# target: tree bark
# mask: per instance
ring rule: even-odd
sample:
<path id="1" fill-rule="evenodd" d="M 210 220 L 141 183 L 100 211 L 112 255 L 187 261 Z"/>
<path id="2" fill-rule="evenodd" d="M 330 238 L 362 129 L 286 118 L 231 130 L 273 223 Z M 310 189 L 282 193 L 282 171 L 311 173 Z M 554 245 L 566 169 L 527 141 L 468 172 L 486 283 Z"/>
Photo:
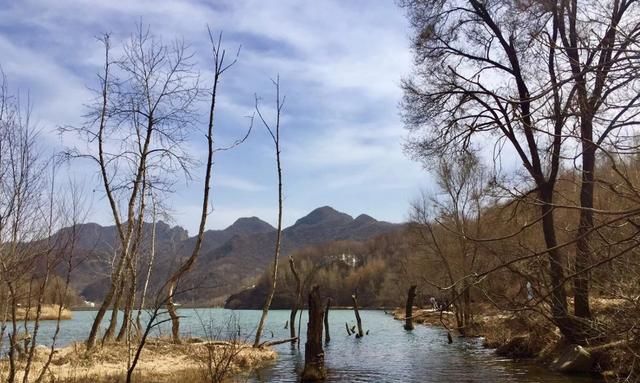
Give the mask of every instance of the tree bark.
<path id="1" fill-rule="evenodd" d="M 323 317 L 324 322 L 325 332 L 325 343 L 329 343 L 331 339 L 330 337 L 329 324 L 329 312 L 331 304 L 331 297 L 327 298 L 324 314 L 324 319 Z"/>
<path id="2" fill-rule="evenodd" d="M 595 155 L 596 147 L 592 141 L 592 127 L 590 120 L 581 122 L 582 148 L 582 178 L 580 194 L 580 202 L 581 208 L 577 236 L 575 266 L 577 275 L 574 279 L 574 313 L 576 316 L 588 319 L 591 315 L 589 300 L 589 274 L 586 270 L 590 263 L 591 254 L 589 233 L 593 230 L 593 213 L 594 185 Z"/>
<path id="3" fill-rule="evenodd" d="M 113 303 L 109 325 L 102 338 L 102 344 L 107 343 L 112 341 L 114 337 L 115 330 L 117 326 L 118 322 L 118 315 L 120 308 L 120 304 L 122 297 L 122 293 L 125 287 L 125 278 L 120 278 L 119 285 L 114 298 Z"/>
<path id="4" fill-rule="evenodd" d="M 413 315 L 412 310 L 414 302 L 416 295 L 415 291 L 418 285 L 411 285 L 408 291 L 408 293 L 405 310 L 405 322 L 404 329 L 409 331 L 414 329 L 413 320 Z"/>
<path id="5" fill-rule="evenodd" d="M 142 332 L 141 317 L 142 311 L 145 307 L 145 301 L 153 266 L 155 255 L 156 230 L 157 226 L 157 207 L 155 199 L 153 193 L 151 194 L 152 204 L 152 220 L 153 218 L 151 238 L 150 252 L 146 275 L 143 289 L 136 317 L 136 324 L 137 330 L 140 334 Z"/>
<path id="6" fill-rule="evenodd" d="M 553 185 L 544 184 L 539 187 L 539 196 L 541 200 L 542 227 L 546 248 L 548 249 L 549 265 L 549 274 L 551 282 L 551 304 L 552 318 L 560 330 L 568 339 L 573 340 L 574 330 L 568 318 L 566 291 L 564 285 L 564 277 L 563 256 L 557 248 L 558 243 L 556 237 L 554 216 L 553 215 Z"/>
<path id="7" fill-rule="evenodd" d="M 324 353 L 322 341 L 323 323 L 323 319 L 324 311 L 322 307 L 318 285 L 314 286 L 309 294 L 308 303 L 309 301 L 309 319 L 307 327 L 307 339 L 305 345 L 305 364 L 302 376 L 302 382 L 307 382 L 320 381 L 326 379 L 326 370 L 324 364 Z"/>
<path id="8" fill-rule="evenodd" d="M 116 341 L 119 342 L 123 341 L 130 331 L 132 318 L 132 313 L 135 299 L 136 291 L 136 280 L 135 265 L 131 264 L 128 268 L 129 275 L 130 279 L 129 281 L 127 295 L 124 308 L 123 321 L 120 329 L 116 338 Z"/>
<path id="9" fill-rule="evenodd" d="M 352 298 L 354 306 L 354 311 L 356 319 L 357 326 L 358 332 L 356 335 L 357 338 L 360 338 L 364 336 L 364 332 L 363 332 L 361 319 L 358 308 L 357 297 L 357 290 L 352 296 Z"/>
<path id="10" fill-rule="evenodd" d="M 123 315 L 123 322 L 116 338 L 117 343 L 123 341 L 129 333 L 131 325 L 133 307 L 135 303 L 135 299 L 137 284 L 137 274 L 136 270 L 138 253 L 143 239 L 143 234 L 146 203 L 147 177 L 145 172 L 142 179 L 142 187 L 140 195 L 138 216 L 135 229 L 135 236 L 127 263 L 126 268 L 128 275 L 128 284 L 123 282 L 123 293 L 125 293 L 124 287 L 128 287 Z"/>

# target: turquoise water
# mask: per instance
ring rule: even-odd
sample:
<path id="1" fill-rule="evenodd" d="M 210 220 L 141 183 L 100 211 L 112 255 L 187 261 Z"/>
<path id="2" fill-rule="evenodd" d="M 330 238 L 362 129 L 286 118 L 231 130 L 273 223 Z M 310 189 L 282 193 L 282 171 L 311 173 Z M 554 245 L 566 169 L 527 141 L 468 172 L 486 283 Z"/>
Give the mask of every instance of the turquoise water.
<path id="1" fill-rule="evenodd" d="M 333 310 L 330 314 L 331 341 L 325 348 L 325 359 L 329 374 L 327 382 L 397 382 L 401 383 L 434 382 L 470 382 L 577 383 L 591 383 L 600 381 L 591 376 L 577 377 L 553 373 L 531 364 L 498 358 L 491 350 L 482 349 L 477 340 L 454 339 L 454 344 L 448 344 L 445 332 L 437 328 L 421 326 L 410 332 L 405 331 L 402 323 L 381 311 L 371 310 L 361 311 L 364 330 L 370 333 L 361 339 L 346 335 L 345 323 L 355 324 L 354 313 L 349 310 Z M 205 337 L 213 334 L 222 337 L 228 336 L 229 329 L 235 333 L 239 325 L 241 338 L 251 341 L 261 311 L 255 310 L 234 310 L 216 309 L 181 309 L 181 332 L 187 336 Z M 304 362 L 304 336 L 306 329 L 306 310 L 302 316 L 302 344 L 299 349 L 288 344 L 274 346 L 279 355 L 277 360 L 248 377 L 248 382 L 297 382 Z M 64 322 L 56 344 L 60 346 L 85 339 L 95 315 L 94 311 L 79 311 L 73 313 L 73 319 Z M 270 312 L 263 336 L 264 341 L 289 338 L 289 331 L 283 327 L 289 318 L 289 311 L 275 310 Z M 53 335 L 55 321 L 43 321 L 37 343 L 46 345 Z M 166 335 L 170 332 L 167 324 L 154 329 L 154 335 Z"/>

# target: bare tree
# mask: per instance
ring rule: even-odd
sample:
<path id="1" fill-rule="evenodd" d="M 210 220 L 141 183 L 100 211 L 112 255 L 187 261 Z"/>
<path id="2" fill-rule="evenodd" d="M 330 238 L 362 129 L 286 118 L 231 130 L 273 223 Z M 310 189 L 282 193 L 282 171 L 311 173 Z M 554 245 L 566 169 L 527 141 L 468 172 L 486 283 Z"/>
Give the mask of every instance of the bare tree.
<path id="1" fill-rule="evenodd" d="M 638 93 L 640 60 L 639 47 L 640 26 L 637 22 L 640 12 L 640 7 L 635 0 L 602 0 L 593 2 L 572 0 L 552 2 L 549 6 L 552 22 L 557 31 L 558 48 L 556 66 L 564 72 L 566 80 L 573 83 L 575 105 L 572 111 L 577 116 L 576 131 L 568 133 L 580 139 L 581 179 L 579 204 L 581 208 L 576 239 L 575 270 L 577 274 L 574 280 L 575 316 L 591 318 L 589 300 L 589 273 L 586 269 L 595 261 L 590 235 L 594 228 L 594 187 L 596 183 L 596 152 L 604 143 L 618 151 L 629 152 L 629 139 L 618 132 L 638 125 L 637 116 L 640 106 Z"/>
<path id="2" fill-rule="evenodd" d="M 466 277 L 480 270 L 479 254 L 481 245 L 471 238 L 483 238 L 483 206 L 489 203 L 486 191 L 486 179 L 485 170 L 475 154 L 467 152 L 455 157 L 444 157 L 439 160 L 436 170 L 438 190 L 436 195 L 429 197 L 423 193 L 422 198 L 412 204 L 411 220 L 417 240 L 427 257 L 436 257 L 444 270 L 445 280 L 437 272 L 422 277 L 422 281 L 449 295 L 448 302 L 454 308 L 458 329 L 463 335 L 472 322 L 471 293 L 473 282 Z"/>
<path id="3" fill-rule="evenodd" d="M 279 75 L 276 79 L 272 81 L 276 89 L 275 110 L 275 126 L 272 127 L 265 119 L 260 110 L 257 96 L 256 99 L 256 111 L 264 126 L 267 130 L 273 141 L 275 147 L 276 157 L 276 166 L 278 178 L 278 214 L 276 238 L 272 268 L 271 281 L 270 289 L 263 306 L 262 313 L 256 332 L 254 347 L 260 346 L 260 340 L 275 291 L 276 291 L 278 271 L 278 260 L 280 255 L 282 228 L 283 199 L 282 180 L 282 173 L 280 151 L 280 128 L 281 114 L 285 101 L 285 97 L 280 97 L 280 86 Z"/>
<path id="4" fill-rule="evenodd" d="M 212 49 L 213 67 L 214 78 L 210 91 L 209 116 L 206 136 L 208 152 L 206 164 L 201 214 L 199 227 L 195 245 L 189 258 L 179 265 L 177 269 L 168 279 L 166 283 L 167 289 L 167 311 L 171 317 L 172 325 L 172 337 L 175 343 L 180 343 L 179 332 L 179 318 L 176 311 L 173 299 L 179 282 L 189 271 L 193 266 L 199 255 L 204 235 L 207 219 L 209 212 L 210 186 L 212 177 L 213 159 L 214 155 L 217 150 L 225 150 L 243 143 L 248 137 L 251 131 L 253 119 L 245 136 L 235 142 L 230 148 L 216 148 L 214 145 L 214 123 L 217 93 L 221 77 L 224 73 L 236 63 L 240 50 L 238 50 L 236 55 L 231 62 L 225 64 L 225 59 L 226 51 L 221 47 L 222 39 L 222 34 L 220 34 L 216 41 L 209 28 L 209 36 Z"/>
<path id="5" fill-rule="evenodd" d="M 125 45 L 123 58 L 112 60 L 110 36 L 106 35 L 101 39 L 105 49 L 105 61 L 103 73 L 99 77 L 100 87 L 94 108 L 89 116 L 87 124 L 78 128 L 63 128 L 63 132 L 72 131 L 86 139 L 93 147 L 87 152 L 72 147 L 66 153 L 69 158 L 88 158 L 97 165 L 105 194 L 109 203 L 119 239 L 118 251 L 111 277 L 111 284 L 98 311 L 87 340 L 87 348 L 93 347 L 100 324 L 108 308 L 114 304 L 114 312 L 118 307 L 118 290 L 124 288 L 127 268 L 130 276 L 135 249 L 137 228 L 143 222 L 145 190 L 163 192 L 170 191 L 172 182 L 171 175 L 184 171 L 188 175 L 192 160 L 184 150 L 183 143 L 186 139 L 188 129 L 194 124 L 194 104 L 198 95 L 198 77 L 191 62 L 191 57 L 184 42 L 177 41 L 167 46 L 140 24 L 136 32 Z M 126 202 L 123 215 L 119 203 L 121 199 Z M 115 315 L 109 327 L 115 327 Z"/>
<path id="6" fill-rule="evenodd" d="M 582 209 L 578 233 L 578 251 L 574 263 L 578 273 L 574 275 L 577 315 L 588 318 L 588 278 L 585 267 L 588 256 L 588 232 L 592 231 L 591 210 L 594 149 L 589 124 L 608 113 L 593 114 L 595 104 L 608 111 L 611 131 L 623 126 L 614 116 L 622 108 L 626 123 L 634 113 L 625 113 L 638 102 L 635 97 L 619 99 L 618 104 L 609 109 L 606 97 L 634 86 L 635 80 L 630 62 L 635 55 L 625 48 L 635 40 L 637 24 L 632 20 L 637 7 L 634 1 L 607 1 L 511 2 L 467 0 L 447 1 L 402 0 L 416 34 L 414 40 L 416 71 L 412 78 L 404 82 L 405 98 L 403 106 L 407 125 L 413 133 L 413 139 L 408 147 L 415 157 L 424 161 L 435 156 L 476 145 L 493 144 L 496 159 L 506 147 L 526 172 L 531 191 L 527 192 L 512 184 L 509 188 L 537 205 L 548 257 L 549 299 L 553 319 L 566 337 L 576 341 L 584 341 L 580 328 L 589 325 L 569 315 L 565 286 L 565 252 L 557 237 L 555 191 L 564 153 L 574 147 L 568 141 L 575 137 L 582 146 L 583 174 L 581 201 L 577 207 Z M 620 73 L 624 79 L 609 75 L 615 55 L 621 58 Z M 579 20 L 577 15 L 612 15 Z M 576 55 L 583 48 L 587 54 L 581 58 Z M 609 133 L 605 123 L 601 130 L 605 135 Z M 604 92 L 603 81 L 612 88 Z"/>
<path id="7" fill-rule="evenodd" d="M 0 289 L 6 292 L 0 302 L 4 312 L 0 334 L 0 349 L 7 343 L 9 371 L 2 378 L 9 382 L 21 380 L 26 383 L 35 375 L 38 382 L 43 379 L 48 363 L 41 370 L 34 370 L 35 353 L 45 306 L 57 307 L 56 330 L 50 342 L 55 344 L 63 311 L 68 303 L 70 277 L 74 264 L 74 245 L 77 237 L 76 228 L 82 216 L 81 200 L 77 187 L 71 183 L 66 191 L 58 185 L 56 178 L 58 168 L 54 158 L 42 155 L 38 132 L 30 123 L 30 107 L 22 108 L 18 97 L 10 96 L 4 74 L 0 74 Z M 9 321 L 8 343 L 3 342 Z M 51 347 L 48 357 L 49 362 L 54 351 Z M 67 225 L 73 225 L 68 229 L 60 230 Z"/>

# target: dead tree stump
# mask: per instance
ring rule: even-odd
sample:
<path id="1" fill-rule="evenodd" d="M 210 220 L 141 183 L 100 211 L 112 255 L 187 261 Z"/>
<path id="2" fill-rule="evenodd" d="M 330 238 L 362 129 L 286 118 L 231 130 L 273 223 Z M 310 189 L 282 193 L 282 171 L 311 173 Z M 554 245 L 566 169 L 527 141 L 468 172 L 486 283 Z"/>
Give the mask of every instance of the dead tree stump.
<path id="1" fill-rule="evenodd" d="M 364 331 L 363 333 L 361 318 L 359 314 L 357 299 L 357 290 L 352 296 L 353 303 L 354 305 L 354 309 L 356 320 L 358 332 L 356 335 L 357 338 L 360 338 L 364 336 Z"/>
<path id="2" fill-rule="evenodd" d="M 302 305 L 302 287 L 301 280 L 295 266 L 293 257 L 289 257 L 289 263 L 290 269 L 294 277 L 296 284 L 296 288 L 294 301 L 291 309 L 289 323 L 291 324 L 290 329 L 290 338 L 292 339 L 296 339 L 296 331 L 295 327 L 296 315 L 298 311 Z M 300 336 L 299 331 L 298 332 L 298 336 Z M 294 340 L 293 343 L 297 342 Z"/>
<path id="3" fill-rule="evenodd" d="M 413 315 L 412 311 L 414 300 L 416 296 L 416 292 L 415 291 L 417 287 L 416 285 L 411 285 L 408 291 L 405 312 L 405 322 L 404 329 L 409 331 L 414 329 L 413 320 Z"/>
<path id="4" fill-rule="evenodd" d="M 326 343 L 330 342 L 331 338 L 330 339 L 329 325 L 328 314 L 329 316 L 329 311 L 331 303 L 331 298 L 327 298 L 326 304 L 324 312 L 324 321 L 325 337 L 325 341 Z"/>
<path id="5" fill-rule="evenodd" d="M 309 308 L 309 318 L 307 328 L 307 339 L 305 345 L 305 364 L 302 376 L 302 382 L 309 382 L 320 381 L 326 379 L 326 370 L 324 364 L 324 354 L 322 342 L 323 322 L 324 311 L 322 307 L 318 285 L 314 286 L 309 294 L 308 302 Z"/>

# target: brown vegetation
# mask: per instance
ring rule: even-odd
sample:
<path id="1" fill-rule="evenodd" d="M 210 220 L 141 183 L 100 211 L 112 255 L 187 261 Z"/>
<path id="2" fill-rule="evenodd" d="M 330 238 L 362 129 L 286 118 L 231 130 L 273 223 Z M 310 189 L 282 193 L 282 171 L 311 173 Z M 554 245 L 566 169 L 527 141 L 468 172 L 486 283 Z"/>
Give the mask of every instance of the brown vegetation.
<path id="1" fill-rule="evenodd" d="M 57 320 L 58 318 L 62 320 L 68 320 L 72 319 L 72 312 L 68 309 L 63 307 L 60 312 L 60 305 L 56 304 L 43 304 L 40 312 L 39 320 Z M 20 306 L 16 311 L 16 316 L 17 320 L 24 321 L 24 320 L 31 321 L 36 319 L 36 312 L 32 309 L 28 310 Z"/>
<path id="2" fill-rule="evenodd" d="M 142 355 L 134 376 L 136 382 L 173 382 L 177 381 L 192 382 L 219 382 L 233 374 L 246 373 L 276 358 L 276 353 L 268 348 L 253 348 L 246 344 L 222 342 L 205 342 L 197 339 L 189 340 L 179 345 L 173 344 L 170 339 L 153 339 L 148 342 Z M 56 350 L 48 370 L 46 381 L 65 382 L 113 382 L 124 381 L 132 351 L 126 344 L 120 343 L 110 344 L 87 351 L 85 345 L 78 343 Z M 38 370 L 46 362 L 49 349 L 38 347 L 33 363 Z M 217 363 L 224 364 L 224 374 L 216 375 L 216 379 L 212 379 L 211 368 L 215 368 Z M 0 364 L 0 376 L 6 376 L 7 363 L 4 359 Z M 23 379 L 18 374 L 17 379 Z"/>

